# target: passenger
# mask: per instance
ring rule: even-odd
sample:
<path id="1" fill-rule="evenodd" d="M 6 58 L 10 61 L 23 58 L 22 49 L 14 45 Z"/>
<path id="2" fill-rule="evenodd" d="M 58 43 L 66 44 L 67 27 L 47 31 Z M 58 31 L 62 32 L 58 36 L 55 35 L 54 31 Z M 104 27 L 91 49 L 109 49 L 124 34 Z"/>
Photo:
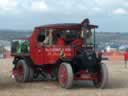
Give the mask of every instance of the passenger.
<path id="1" fill-rule="evenodd" d="M 128 56 L 128 50 L 126 50 L 126 52 L 124 54 L 124 58 L 125 64 L 125 68 L 127 68 Z"/>
<path id="2" fill-rule="evenodd" d="M 57 45 L 63 46 L 64 44 L 65 46 L 65 42 L 64 38 L 62 38 L 60 34 L 57 34 Z"/>

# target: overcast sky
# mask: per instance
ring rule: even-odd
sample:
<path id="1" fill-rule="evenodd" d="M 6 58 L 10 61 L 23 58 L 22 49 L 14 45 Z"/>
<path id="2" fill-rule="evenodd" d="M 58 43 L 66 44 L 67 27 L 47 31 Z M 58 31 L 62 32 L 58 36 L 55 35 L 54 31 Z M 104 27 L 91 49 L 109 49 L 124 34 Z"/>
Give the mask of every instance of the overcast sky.
<path id="1" fill-rule="evenodd" d="M 83 19 L 88 18 L 90 19 L 93 24 L 95 24 L 99 25 L 99 27 L 98 31 L 103 31 L 108 32 L 106 31 L 113 32 L 128 32 L 128 0 L 0 0 L 0 29 L 14 29 L 23 30 L 21 29 L 28 30 L 32 30 L 35 26 L 47 24 L 52 23 L 62 23 L 67 22 L 78 23 L 82 21 Z"/>

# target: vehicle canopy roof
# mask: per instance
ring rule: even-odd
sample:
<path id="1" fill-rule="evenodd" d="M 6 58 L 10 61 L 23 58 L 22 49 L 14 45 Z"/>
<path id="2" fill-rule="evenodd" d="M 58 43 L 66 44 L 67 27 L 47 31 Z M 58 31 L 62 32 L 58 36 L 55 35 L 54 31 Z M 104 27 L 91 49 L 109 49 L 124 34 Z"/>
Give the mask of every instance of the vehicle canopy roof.
<path id="1" fill-rule="evenodd" d="M 52 24 L 41 26 L 35 28 L 38 29 L 80 29 L 84 26 L 87 25 L 87 27 L 91 29 L 98 28 L 98 26 L 96 25 L 91 25 L 88 19 L 84 19 L 86 20 L 82 21 L 82 23 L 70 23 L 56 24 Z"/>

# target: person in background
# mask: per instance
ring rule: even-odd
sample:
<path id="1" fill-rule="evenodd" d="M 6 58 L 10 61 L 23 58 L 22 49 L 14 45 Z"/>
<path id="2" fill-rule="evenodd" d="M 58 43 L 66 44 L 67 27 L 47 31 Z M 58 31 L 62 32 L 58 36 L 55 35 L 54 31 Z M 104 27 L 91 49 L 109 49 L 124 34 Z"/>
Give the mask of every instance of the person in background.
<path id="1" fill-rule="evenodd" d="M 128 55 L 128 49 L 127 49 L 124 54 L 125 67 L 126 69 L 127 67 Z"/>

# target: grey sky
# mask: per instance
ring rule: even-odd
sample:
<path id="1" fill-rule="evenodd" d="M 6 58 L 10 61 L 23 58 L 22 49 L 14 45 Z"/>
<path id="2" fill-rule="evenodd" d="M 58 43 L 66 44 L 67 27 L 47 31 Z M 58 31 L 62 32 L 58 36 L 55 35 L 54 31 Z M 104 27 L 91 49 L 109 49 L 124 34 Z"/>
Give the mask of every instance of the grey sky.
<path id="1" fill-rule="evenodd" d="M 128 27 L 127 29 L 128 21 L 128 0 L 0 0 L 0 29 L 14 29 L 23 30 L 21 29 L 28 30 L 32 30 L 35 26 L 47 24 L 52 23 L 74 22 L 78 23 L 79 22 L 81 22 L 84 18 L 88 18 L 90 19 L 92 23 L 99 25 L 99 27 L 98 31 L 120 32 L 128 32 Z"/>

